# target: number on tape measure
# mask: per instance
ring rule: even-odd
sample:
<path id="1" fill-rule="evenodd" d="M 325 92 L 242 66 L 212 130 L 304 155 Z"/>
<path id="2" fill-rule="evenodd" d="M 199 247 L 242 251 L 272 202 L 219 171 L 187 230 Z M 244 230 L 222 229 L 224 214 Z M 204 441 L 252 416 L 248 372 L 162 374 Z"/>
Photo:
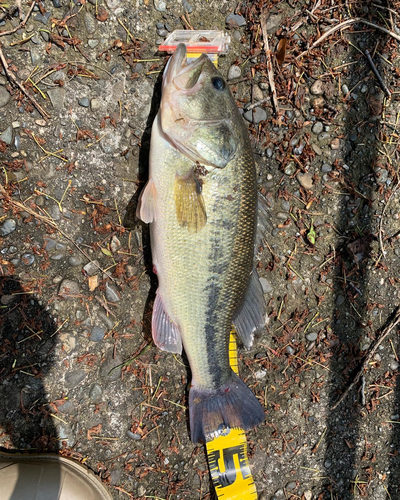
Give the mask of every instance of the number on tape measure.
<path id="1" fill-rule="evenodd" d="M 257 495 L 256 490 L 251 473 L 247 456 L 247 446 L 245 432 L 241 429 L 236 428 L 234 429 L 228 429 L 220 436 L 212 440 L 207 442 L 207 452 L 209 463 L 209 467 L 214 486 L 217 492 L 218 498 L 229 500 L 257 500 Z"/>

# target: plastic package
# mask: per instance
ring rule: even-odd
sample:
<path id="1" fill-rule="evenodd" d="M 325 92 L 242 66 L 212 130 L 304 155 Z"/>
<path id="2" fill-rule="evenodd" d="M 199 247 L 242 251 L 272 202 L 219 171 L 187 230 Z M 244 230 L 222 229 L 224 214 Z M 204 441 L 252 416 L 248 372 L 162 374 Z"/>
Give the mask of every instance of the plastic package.
<path id="1" fill-rule="evenodd" d="M 172 33 L 171 33 L 159 48 L 160 51 L 165 51 L 171 54 L 175 51 L 178 44 L 183 42 L 186 46 L 187 50 L 187 58 L 189 61 L 198 57 L 203 53 L 207 53 L 208 56 L 217 67 L 218 63 L 218 56 L 221 54 L 225 54 L 228 52 L 229 46 L 231 40 L 229 35 L 222 31 L 214 30 L 176 30 Z"/>

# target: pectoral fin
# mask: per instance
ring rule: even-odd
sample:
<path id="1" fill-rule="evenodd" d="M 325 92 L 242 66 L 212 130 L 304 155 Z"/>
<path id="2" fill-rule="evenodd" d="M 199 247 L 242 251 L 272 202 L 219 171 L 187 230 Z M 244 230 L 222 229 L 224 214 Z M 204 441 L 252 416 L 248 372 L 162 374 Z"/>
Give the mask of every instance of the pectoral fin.
<path id="1" fill-rule="evenodd" d="M 149 223 L 153 222 L 157 216 L 157 190 L 154 183 L 153 179 L 149 179 L 140 195 L 138 202 L 136 213 L 136 216 L 144 222 Z"/>
<path id="2" fill-rule="evenodd" d="M 233 323 L 237 332 L 245 347 L 248 349 L 252 346 L 255 334 L 262 330 L 265 324 L 266 306 L 262 287 L 256 270 L 254 268 L 251 275 L 249 286 L 245 298 L 245 300 L 241 308 L 234 318 Z"/>
<path id="3" fill-rule="evenodd" d="M 153 308 L 152 323 L 152 333 L 154 342 L 160 349 L 168 352 L 182 354 L 182 343 L 180 333 L 178 327 L 170 318 L 167 312 L 166 312 L 159 292 L 157 291 L 156 297 Z"/>
<path id="4" fill-rule="evenodd" d="M 189 174 L 182 176 L 176 174 L 174 191 L 176 212 L 179 225 L 188 228 L 189 232 L 197 232 L 205 226 L 207 219 L 205 204 L 201 191 L 201 184 L 192 170 Z"/>

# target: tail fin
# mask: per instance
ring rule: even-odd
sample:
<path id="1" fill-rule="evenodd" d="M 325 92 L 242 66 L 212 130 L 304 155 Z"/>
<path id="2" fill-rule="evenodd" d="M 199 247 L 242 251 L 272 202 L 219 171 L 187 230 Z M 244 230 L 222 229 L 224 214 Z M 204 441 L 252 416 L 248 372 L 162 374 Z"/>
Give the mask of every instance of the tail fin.
<path id="1" fill-rule="evenodd" d="M 247 430 L 261 423 L 265 419 L 264 411 L 254 394 L 240 378 L 232 372 L 232 376 L 226 384 L 215 390 L 202 390 L 192 387 L 189 394 L 189 405 L 191 436 L 192 442 L 206 442 L 206 435 L 211 435 L 217 431 L 221 425 L 231 428 L 238 427 Z"/>

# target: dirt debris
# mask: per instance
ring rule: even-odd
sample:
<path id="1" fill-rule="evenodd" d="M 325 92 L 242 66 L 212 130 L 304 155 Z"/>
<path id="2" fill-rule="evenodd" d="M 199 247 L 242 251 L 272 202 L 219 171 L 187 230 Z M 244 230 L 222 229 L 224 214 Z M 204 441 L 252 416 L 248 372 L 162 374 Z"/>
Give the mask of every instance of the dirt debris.
<path id="1" fill-rule="evenodd" d="M 156 50 L 166 33 L 179 28 L 227 28 L 233 41 L 228 56 L 219 59 L 221 72 L 238 76 L 228 82 L 249 129 L 259 173 L 259 188 L 270 204 L 270 231 L 265 238 L 265 247 L 257 257 L 257 267 L 265 285 L 269 322 L 251 352 L 240 351 L 240 374 L 265 406 L 266 423 L 248 434 L 250 463 L 260 498 L 317 499 L 400 498 L 399 435 L 400 408 L 398 331 L 393 331 L 379 347 L 353 391 L 337 409 L 330 410 L 356 374 L 373 345 L 380 327 L 384 327 L 399 303 L 399 124 L 400 110 L 399 5 L 395 2 L 296 2 L 170 1 L 80 1 L 64 5 L 54 0 L 1 9 L 0 28 L 2 72 L 0 76 L 0 321 L 1 447 L 55 451 L 86 463 L 106 481 L 114 498 L 215 499 L 203 447 L 190 444 L 187 423 L 187 360 L 158 351 L 150 342 L 150 319 L 156 284 L 151 271 L 148 229 L 133 222 L 134 203 L 147 175 L 150 128 L 160 97 L 160 76 L 168 56 Z M 275 85 L 276 101 L 271 100 L 271 77 Z M 265 36 L 271 53 L 265 54 Z"/>

